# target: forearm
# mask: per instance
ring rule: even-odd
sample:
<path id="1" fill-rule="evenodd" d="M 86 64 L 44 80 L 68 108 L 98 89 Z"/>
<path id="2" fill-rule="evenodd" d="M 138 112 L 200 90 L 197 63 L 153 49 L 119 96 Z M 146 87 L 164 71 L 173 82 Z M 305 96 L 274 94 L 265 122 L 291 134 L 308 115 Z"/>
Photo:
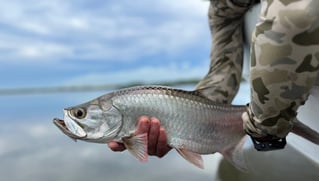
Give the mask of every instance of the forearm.
<path id="1" fill-rule="evenodd" d="M 318 75 L 319 63 L 319 30 L 318 26 L 319 21 L 318 4 L 318 0 L 308 1 L 300 0 L 285 4 L 278 0 L 264 0 L 261 15 L 261 20 L 257 25 L 253 37 L 251 51 L 251 69 L 250 73 L 251 95 L 251 100 L 248 110 L 248 114 L 244 115 L 245 128 L 248 133 L 256 137 L 260 137 L 270 135 L 281 138 L 285 137 L 291 129 L 296 116 L 298 107 L 304 103 L 308 97 L 309 91 L 314 84 Z"/>
<path id="2" fill-rule="evenodd" d="M 211 61 L 209 71 L 202 81 L 197 85 L 197 89 L 201 89 L 209 87 L 211 91 L 207 96 L 214 101 L 221 103 L 231 103 L 238 90 L 241 79 L 243 56 L 243 16 L 252 4 L 252 1 L 248 0 L 246 4 L 241 1 L 241 5 L 235 4 L 230 0 L 212 0 L 209 12 L 209 22 L 212 39 L 212 49 L 210 59 Z"/>

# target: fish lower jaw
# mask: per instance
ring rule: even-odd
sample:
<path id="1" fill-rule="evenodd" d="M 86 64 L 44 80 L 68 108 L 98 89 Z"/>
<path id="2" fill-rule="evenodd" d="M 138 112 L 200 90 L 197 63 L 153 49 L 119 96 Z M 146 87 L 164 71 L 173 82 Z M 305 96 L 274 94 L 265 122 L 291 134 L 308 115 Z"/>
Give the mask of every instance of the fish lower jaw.
<path id="1" fill-rule="evenodd" d="M 88 135 L 83 136 L 79 136 L 70 131 L 65 123 L 65 121 L 61 119 L 57 118 L 54 118 L 53 121 L 54 124 L 65 134 L 71 138 L 75 140 L 78 139 L 82 139 L 86 137 Z"/>

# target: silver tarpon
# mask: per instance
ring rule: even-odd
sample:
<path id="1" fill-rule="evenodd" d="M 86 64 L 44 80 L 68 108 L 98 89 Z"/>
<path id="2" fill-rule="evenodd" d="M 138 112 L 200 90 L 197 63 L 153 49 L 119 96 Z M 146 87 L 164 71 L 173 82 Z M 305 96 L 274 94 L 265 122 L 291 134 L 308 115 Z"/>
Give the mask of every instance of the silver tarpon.
<path id="1" fill-rule="evenodd" d="M 58 119 L 54 119 L 55 125 L 62 130 L 62 132 L 72 138 L 72 139 L 98 143 L 106 143 L 113 141 L 124 143 L 129 152 L 141 161 L 147 161 L 148 156 L 147 151 L 147 134 L 135 135 L 138 118 L 143 115 L 156 117 L 161 121 L 161 125 L 166 129 L 168 145 L 174 148 L 186 159 L 198 167 L 203 168 L 203 162 L 200 154 L 211 154 L 218 152 L 238 168 L 242 170 L 247 170 L 242 153 L 242 149 L 245 139 L 245 134 L 241 117 L 242 113 L 247 110 L 245 106 L 224 105 L 215 103 L 204 96 L 206 90 L 192 91 L 187 91 L 159 86 L 140 86 L 130 88 L 122 89 L 102 96 L 83 104 L 76 106 L 64 109 L 64 120 Z M 319 134 L 297 120 L 293 132 L 317 144 L 319 143 Z"/>

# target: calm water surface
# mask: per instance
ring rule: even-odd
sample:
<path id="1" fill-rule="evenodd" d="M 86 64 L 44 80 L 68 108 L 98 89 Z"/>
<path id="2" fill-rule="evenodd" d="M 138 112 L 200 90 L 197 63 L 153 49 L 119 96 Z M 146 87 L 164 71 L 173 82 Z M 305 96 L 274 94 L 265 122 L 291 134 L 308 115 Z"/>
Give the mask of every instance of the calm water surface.
<path id="1" fill-rule="evenodd" d="M 290 146 L 286 151 L 273 155 L 267 153 L 261 156 L 254 152 L 248 153 L 249 163 L 251 167 L 260 168 L 250 173 L 241 173 L 237 171 L 224 161 L 220 162 L 221 155 L 217 154 L 204 157 L 206 169 L 202 170 L 194 167 L 181 158 L 175 151 L 171 151 L 168 155 L 161 159 L 155 158 L 151 158 L 148 163 L 140 163 L 134 158 L 126 152 L 120 153 L 115 153 L 111 151 L 104 145 L 81 142 L 75 142 L 63 135 L 51 122 L 52 118 L 62 116 L 62 108 L 78 104 L 101 95 L 106 92 L 97 92 L 49 94 L 39 95 L 0 96 L 1 123 L 0 132 L 0 180 L 21 181 L 34 181 L 41 180 L 52 181 L 81 181 L 90 180 L 98 181 L 113 180 L 111 181 L 122 180 L 181 180 L 185 181 L 198 180 L 268 180 L 269 177 L 273 180 L 286 178 L 291 180 L 317 178 L 314 180 L 319 180 L 319 167 L 307 160 Z M 237 104 L 243 104 L 248 101 L 249 91 L 247 85 L 243 85 L 239 94 L 234 103 Z M 272 162 L 268 162 L 264 160 L 275 160 Z"/>

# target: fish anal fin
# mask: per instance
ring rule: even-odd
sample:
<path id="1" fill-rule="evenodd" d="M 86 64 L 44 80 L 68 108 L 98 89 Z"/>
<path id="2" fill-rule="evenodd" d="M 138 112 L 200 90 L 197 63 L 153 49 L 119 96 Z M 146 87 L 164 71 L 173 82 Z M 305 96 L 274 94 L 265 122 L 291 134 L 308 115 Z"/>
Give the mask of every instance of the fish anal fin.
<path id="1" fill-rule="evenodd" d="M 140 161 L 143 162 L 147 162 L 148 160 L 148 137 L 147 133 L 145 133 L 143 134 L 134 135 L 124 138 L 123 137 L 123 142 L 127 150 L 135 157 Z"/>
<path id="2" fill-rule="evenodd" d="M 204 169 L 203 159 L 202 159 L 201 155 L 187 150 L 182 148 L 178 148 L 176 149 L 181 156 L 188 161 L 194 165 L 199 168 Z"/>
<path id="3" fill-rule="evenodd" d="M 237 145 L 233 145 L 224 150 L 220 152 L 224 157 L 227 160 L 238 169 L 243 172 L 248 172 L 248 169 L 246 161 L 244 155 L 244 146 L 247 136 L 244 136 Z"/>

